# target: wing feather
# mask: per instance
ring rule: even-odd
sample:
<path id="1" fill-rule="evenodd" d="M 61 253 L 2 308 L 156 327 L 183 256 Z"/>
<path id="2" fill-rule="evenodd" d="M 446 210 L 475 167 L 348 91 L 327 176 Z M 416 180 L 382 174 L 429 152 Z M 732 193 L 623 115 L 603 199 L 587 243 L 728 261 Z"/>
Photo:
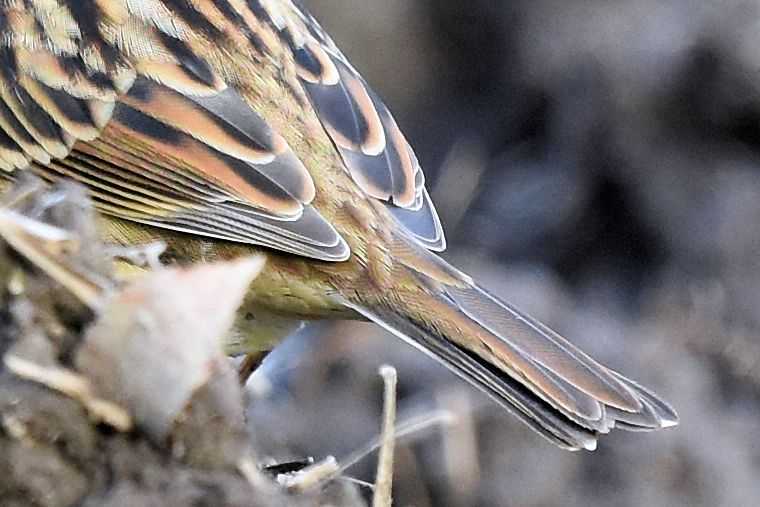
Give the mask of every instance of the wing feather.
<path id="1" fill-rule="evenodd" d="M 342 155 L 347 171 L 368 196 L 385 202 L 403 229 L 427 248 L 439 251 L 446 247 L 440 222 L 426 191 L 424 177 L 413 152 L 388 109 L 309 14 L 289 0 L 233 0 L 218 2 L 191 0 L 34 0 L 0 4 L 0 35 L 9 42 L 0 49 L 0 168 L 7 172 L 33 163 L 41 174 L 50 163 L 49 177 L 74 177 L 99 191 L 101 207 L 108 203 L 109 213 L 133 216 L 136 208 L 161 214 L 160 226 L 190 229 L 204 235 L 275 246 L 271 234 L 255 238 L 260 231 L 281 227 L 290 252 L 333 260 L 347 258 L 349 249 L 329 223 L 315 226 L 316 210 L 307 211 L 317 192 L 309 172 L 280 135 L 258 115 L 237 88 L 242 84 L 220 66 L 220 58 L 229 58 L 229 51 L 241 50 L 256 62 L 266 57 L 294 75 L 300 99 L 309 97 L 323 126 Z M 305 247 L 331 249 L 322 254 L 306 253 Z M 240 215 L 230 223 L 220 219 L 223 213 Z M 201 226 L 204 217 L 215 222 L 212 228 Z M 273 52 L 273 47 L 286 41 L 287 49 Z M 311 235 L 303 223 L 317 227 Z M 275 55 L 290 54 L 290 63 Z"/>
<path id="2" fill-rule="evenodd" d="M 0 6 L 0 33 L 9 43 L 0 50 L 0 168 L 8 171 L 34 163 L 43 166 L 56 161 L 55 175 L 77 176 L 104 192 L 111 185 L 115 197 L 129 181 L 131 199 L 146 200 L 139 187 L 146 184 L 154 201 L 162 184 L 176 184 L 182 197 L 168 207 L 173 209 L 180 202 L 198 212 L 231 203 L 250 206 L 249 215 L 281 223 L 298 221 L 317 193 L 310 174 L 286 143 L 253 109 L 237 88 L 242 84 L 218 65 L 235 50 L 255 61 L 268 58 L 293 75 L 299 101 L 307 97 L 343 159 L 347 171 L 368 196 L 385 202 L 403 229 L 428 249 L 444 250 L 445 241 L 438 216 L 429 198 L 418 161 L 387 107 L 367 84 L 309 14 L 289 0 L 229 0 L 215 3 L 196 0 L 31 0 L 27 2 L 6 2 Z M 317 246 L 338 248 L 334 229 L 327 240 L 311 238 Z M 74 166 L 76 157 L 68 164 L 68 155 L 90 156 L 88 164 Z M 97 164 L 94 159 L 107 156 L 123 165 Z M 309 240 L 304 232 L 290 241 Z M 163 217 L 163 226 L 170 227 L 172 217 Z M 242 234 L 239 240 L 251 242 L 250 234 Z M 284 41 L 286 50 L 272 50 Z M 304 252 L 292 244 L 288 251 Z M 222 235 L 235 239 L 231 229 Z M 341 259 L 349 254 L 344 244 Z"/>
<path id="3" fill-rule="evenodd" d="M 279 32 L 283 41 L 290 47 L 297 74 L 325 128 L 342 155 L 346 168 L 360 188 L 370 196 L 386 202 L 401 226 L 413 237 L 430 250 L 441 251 L 445 249 L 445 239 L 437 213 L 425 190 L 424 176 L 414 153 L 385 104 L 367 84 L 310 14 L 289 0 L 275 2 L 259 0 L 250 3 L 257 4 L 257 16 L 267 16 L 270 22 Z"/>
<path id="4" fill-rule="evenodd" d="M 233 127 L 229 125 L 212 135 L 196 132 L 192 135 L 162 120 L 174 122 L 169 115 L 159 120 L 163 113 L 154 109 L 155 102 L 125 101 L 117 105 L 112 121 L 96 143 L 83 143 L 83 154 L 91 156 L 103 150 L 109 151 L 108 160 L 132 159 L 127 163 L 119 164 L 95 171 L 67 175 L 81 180 L 86 177 L 88 186 L 108 189 L 122 198 L 118 201 L 104 194 L 96 197 L 96 201 L 109 200 L 108 212 L 145 223 L 235 241 L 260 244 L 298 254 L 328 260 L 342 260 L 348 256 L 348 248 L 334 229 L 309 204 L 313 191 L 304 191 L 304 181 L 308 174 L 280 137 L 260 130 L 260 144 L 249 143 L 259 149 L 260 153 L 241 153 L 240 132 L 227 136 Z M 159 90 L 153 96 L 166 98 L 175 92 L 155 83 L 141 83 Z M 157 193 L 169 174 L 173 180 L 166 185 L 179 195 Z M 254 127 L 261 129 L 267 126 L 251 110 L 249 116 Z M 149 205 L 150 213 L 136 214 L 135 203 Z M 190 125 L 203 125 L 210 118 L 198 116 L 190 119 Z M 189 105 L 202 104 L 202 99 L 195 98 Z M 70 160 L 77 160 L 78 147 Z M 210 137 L 214 146 L 204 142 Z M 63 166 L 68 160 L 57 163 Z"/>
<path id="5" fill-rule="evenodd" d="M 242 42 L 261 50 L 264 42 L 247 24 L 257 18 L 238 0 L 229 4 L 180 0 L 34 0 L 0 3 L 0 37 L 7 42 L 0 50 L 0 169 L 8 171 L 29 166 L 50 182 L 67 176 L 87 185 L 102 212 L 139 222 L 227 240 L 261 245 L 323 260 L 336 261 L 347 259 L 350 249 L 334 228 L 311 205 L 316 193 L 312 177 L 288 144 L 224 77 L 219 54 L 229 55 Z"/>

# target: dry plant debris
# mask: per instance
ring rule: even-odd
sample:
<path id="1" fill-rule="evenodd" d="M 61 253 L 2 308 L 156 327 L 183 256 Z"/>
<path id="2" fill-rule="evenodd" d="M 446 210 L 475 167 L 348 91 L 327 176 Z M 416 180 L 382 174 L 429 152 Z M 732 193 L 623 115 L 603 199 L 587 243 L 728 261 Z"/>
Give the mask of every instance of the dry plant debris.
<path id="1" fill-rule="evenodd" d="M 5 507 L 25 506 L 62 507 L 68 506 L 197 505 L 231 506 L 286 505 L 364 505 L 354 486 L 336 481 L 300 493 L 283 489 L 260 472 L 243 415 L 244 397 L 235 371 L 222 352 L 219 339 L 228 331 L 246 288 L 264 263 L 260 257 L 187 269 L 159 268 L 127 283 L 118 279 L 112 271 L 114 258 L 143 259 L 150 265 L 158 257 L 155 245 L 125 250 L 102 244 L 96 234 L 96 219 L 85 193 L 77 186 L 64 185 L 49 189 L 37 180 L 26 178 L 0 200 L 0 475 L 0 503 Z"/>

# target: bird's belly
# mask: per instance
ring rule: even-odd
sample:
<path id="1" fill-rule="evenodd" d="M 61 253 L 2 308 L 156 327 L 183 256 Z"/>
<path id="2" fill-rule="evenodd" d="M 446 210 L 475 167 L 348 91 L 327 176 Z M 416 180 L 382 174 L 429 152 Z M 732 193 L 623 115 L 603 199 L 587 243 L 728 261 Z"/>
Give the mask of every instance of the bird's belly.
<path id="1" fill-rule="evenodd" d="M 227 355 L 234 356 L 271 350 L 286 337 L 300 329 L 305 323 L 301 320 L 271 312 L 267 308 L 251 304 L 240 309 L 236 316 L 235 322 L 232 328 L 224 339 L 224 348 Z"/>
<path id="2" fill-rule="evenodd" d="M 100 226 L 105 240 L 117 244 L 133 246 L 159 241 L 166 245 L 166 250 L 161 259 L 168 264 L 187 265 L 202 262 L 219 262 L 257 254 L 266 255 L 266 263 L 261 273 L 253 282 L 240 311 L 241 315 L 251 314 L 255 316 L 262 312 L 285 319 L 303 320 L 328 318 L 339 319 L 354 319 L 359 317 L 340 303 L 330 282 L 330 276 L 314 267 L 315 261 L 287 254 L 280 254 L 257 246 L 226 242 L 116 219 L 105 218 Z M 275 327 L 280 328 L 279 322 Z"/>

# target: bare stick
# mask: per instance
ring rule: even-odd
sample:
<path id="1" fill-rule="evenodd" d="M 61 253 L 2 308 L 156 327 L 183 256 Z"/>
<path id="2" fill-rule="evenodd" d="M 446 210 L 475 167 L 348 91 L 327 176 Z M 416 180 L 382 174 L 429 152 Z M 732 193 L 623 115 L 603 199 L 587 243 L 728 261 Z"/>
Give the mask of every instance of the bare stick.
<path id="1" fill-rule="evenodd" d="M 334 457 L 328 455 L 328 457 L 296 473 L 284 474 L 277 475 L 277 481 L 280 485 L 292 490 L 303 492 L 315 487 L 319 487 L 329 480 L 335 477 L 338 470 L 338 464 Z"/>
<path id="2" fill-rule="evenodd" d="M 278 475 L 277 481 L 280 485 L 289 489 L 302 492 L 322 485 L 332 480 L 341 479 L 349 479 L 342 475 L 347 470 L 380 447 L 385 441 L 386 433 L 381 433 L 362 448 L 353 452 L 338 462 L 331 456 L 298 472 Z M 393 440 L 418 434 L 433 426 L 447 426 L 453 423 L 455 419 L 451 412 L 443 410 L 437 410 L 410 418 L 400 423 L 392 432 Z M 394 408 L 395 413 L 395 381 L 394 383 Z M 375 490 L 375 486 L 371 485 L 371 489 Z"/>
<path id="3" fill-rule="evenodd" d="M 384 400 L 381 445 L 379 452 L 378 464 L 372 507 L 390 507 L 392 503 L 392 493 L 393 471 L 395 436 L 396 400 L 397 371 L 391 366 L 385 365 L 380 368 L 380 374 L 383 378 L 384 384 Z"/>

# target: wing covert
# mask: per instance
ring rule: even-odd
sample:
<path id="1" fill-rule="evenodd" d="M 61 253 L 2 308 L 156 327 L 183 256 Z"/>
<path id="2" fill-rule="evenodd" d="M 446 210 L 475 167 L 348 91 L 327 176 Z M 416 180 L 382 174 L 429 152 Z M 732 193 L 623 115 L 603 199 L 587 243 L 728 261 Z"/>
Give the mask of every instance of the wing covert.
<path id="1" fill-rule="evenodd" d="M 209 4 L 201 14 L 197 3 L 154 0 L 35 0 L 28 2 L 10 0 L 0 5 L 0 34 L 6 43 L 0 49 L 0 168 L 7 171 L 30 167 L 48 181 L 68 176 L 85 184 L 103 213 L 143 223 L 232 241 L 256 244 L 327 261 L 345 260 L 351 252 L 337 231 L 311 206 L 316 190 L 310 174 L 282 136 L 273 130 L 236 88 L 209 62 L 245 39 L 255 44 L 255 34 L 244 35 L 242 22 L 233 15 L 241 2 L 232 2 L 220 11 Z M 219 37 L 212 45 L 210 37 Z"/>
<path id="2" fill-rule="evenodd" d="M 385 104 L 367 84 L 312 16 L 296 2 L 289 0 L 253 0 L 250 4 L 257 4 L 259 16 L 266 16 L 292 51 L 297 76 L 316 110 L 325 129 L 342 155 L 346 168 L 356 183 L 370 196 L 387 203 L 391 212 L 404 229 L 430 250 L 441 251 L 445 249 L 445 237 L 435 209 L 425 187 L 424 175 L 415 154 Z"/>

